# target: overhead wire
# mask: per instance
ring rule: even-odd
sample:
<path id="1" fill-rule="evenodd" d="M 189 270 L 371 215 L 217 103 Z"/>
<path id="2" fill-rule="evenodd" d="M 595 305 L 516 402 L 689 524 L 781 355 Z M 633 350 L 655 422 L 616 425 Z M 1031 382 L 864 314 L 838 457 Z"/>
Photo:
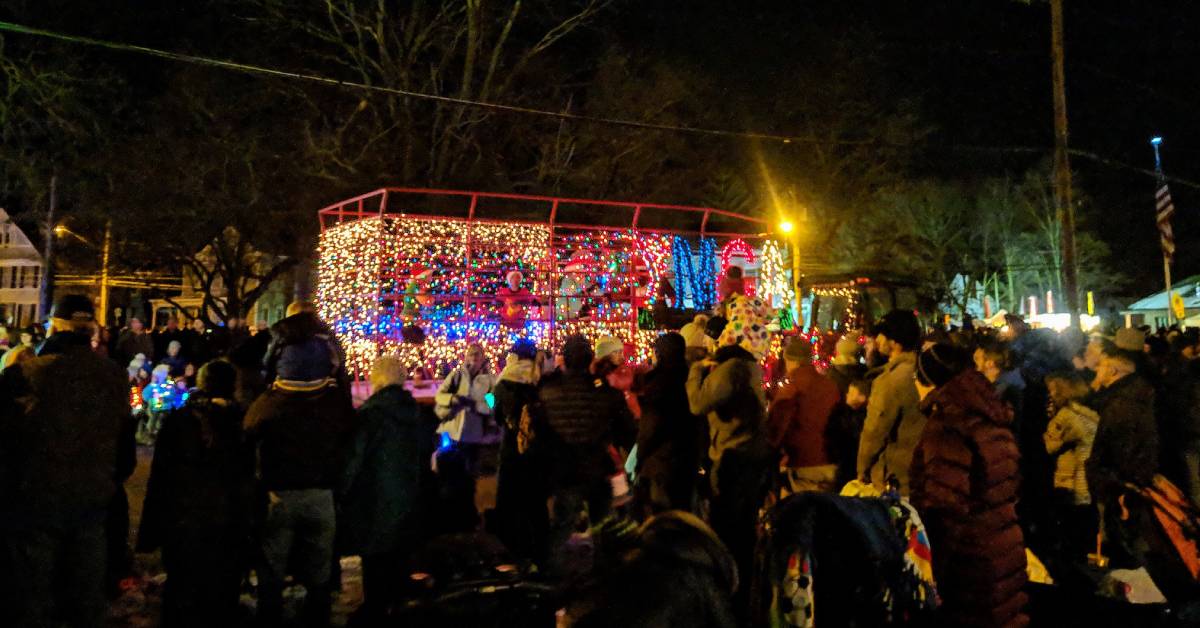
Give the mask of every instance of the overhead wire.
<path id="1" fill-rule="evenodd" d="M 576 122 L 663 132 L 685 133 L 718 137 L 767 141 L 790 144 L 909 147 L 914 145 L 873 139 L 824 139 L 754 131 L 667 124 L 580 114 L 434 94 L 334 78 L 308 73 L 292 71 L 127 43 L 71 34 L 4 21 L 0 21 L 0 31 L 131 53 L 143 54 L 173 61 L 200 65 L 249 74 L 296 80 L 335 87 L 382 93 L 409 98 L 515 114 L 540 116 Z M 1046 153 L 1052 151 L 1051 147 L 948 144 L 927 147 L 931 149 L 1003 154 Z M 1158 176 L 1154 171 L 1138 167 L 1088 151 L 1070 149 L 1071 154 L 1111 167 L 1126 169 L 1150 176 Z M 1168 175 L 1166 181 L 1200 189 L 1200 183 Z"/>

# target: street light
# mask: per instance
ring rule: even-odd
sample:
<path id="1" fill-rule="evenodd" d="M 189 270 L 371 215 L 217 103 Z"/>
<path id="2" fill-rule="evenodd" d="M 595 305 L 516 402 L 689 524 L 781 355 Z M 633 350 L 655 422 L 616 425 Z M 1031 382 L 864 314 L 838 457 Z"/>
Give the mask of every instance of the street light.
<path id="1" fill-rule="evenodd" d="M 803 327 L 802 296 L 799 281 L 800 276 L 799 249 L 799 235 L 793 221 L 786 217 L 781 219 L 778 225 L 779 232 L 786 236 L 791 249 L 792 280 L 795 305 L 796 323 L 799 327 Z"/>
<path id="2" fill-rule="evenodd" d="M 92 242 L 61 224 L 54 227 L 53 231 L 58 238 L 70 235 L 93 249 L 101 248 L 102 258 L 99 313 L 98 322 L 102 327 L 107 325 L 109 286 L 109 265 L 111 241 L 111 221 L 106 221 L 104 239 L 102 247 L 96 247 Z"/>

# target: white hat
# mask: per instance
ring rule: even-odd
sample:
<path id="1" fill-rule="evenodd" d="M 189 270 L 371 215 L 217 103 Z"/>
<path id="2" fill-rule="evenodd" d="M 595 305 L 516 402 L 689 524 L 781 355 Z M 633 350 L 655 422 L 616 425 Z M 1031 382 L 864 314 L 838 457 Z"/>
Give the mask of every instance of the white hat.
<path id="1" fill-rule="evenodd" d="M 692 322 L 685 325 L 680 329 L 680 333 L 684 338 L 687 347 L 701 347 L 707 349 L 710 344 L 710 340 L 705 332 L 706 327 L 709 317 L 707 314 L 700 313 L 696 314 Z"/>
<path id="2" fill-rule="evenodd" d="M 614 354 L 623 354 L 624 350 L 624 343 L 619 339 L 613 336 L 609 335 L 598 338 L 594 351 L 595 359 L 599 360 Z"/>

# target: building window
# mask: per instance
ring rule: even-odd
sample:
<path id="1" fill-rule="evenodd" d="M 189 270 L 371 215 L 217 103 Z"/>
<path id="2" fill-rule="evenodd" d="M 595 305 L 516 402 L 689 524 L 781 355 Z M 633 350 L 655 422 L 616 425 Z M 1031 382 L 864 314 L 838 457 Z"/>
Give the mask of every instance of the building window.
<path id="1" fill-rule="evenodd" d="M 8 287 L 11 289 L 16 288 L 17 270 L 15 266 L 8 268 Z"/>
<path id="2" fill-rule="evenodd" d="M 33 271 L 33 278 L 32 287 L 36 288 L 40 288 L 41 284 L 41 267 L 39 266 L 32 267 Z"/>
<path id="3" fill-rule="evenodd" d="M 24 266 L 20 266 L 18 273 L 18 288 L 26 288 L 27 273 L 28 267 Z"/>

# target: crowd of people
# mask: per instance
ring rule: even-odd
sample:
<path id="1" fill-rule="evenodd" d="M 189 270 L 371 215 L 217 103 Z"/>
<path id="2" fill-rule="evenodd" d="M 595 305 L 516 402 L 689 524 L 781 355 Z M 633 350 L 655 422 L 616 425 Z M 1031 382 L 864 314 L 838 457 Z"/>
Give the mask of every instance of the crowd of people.
<path id="1" fill-rule="evenodd" d="M 216 626 L 235 619 L 247 572 L 257 574 L 257 622 L 281 626 L 287 580 L 304 585 L 303 625 L 328 625 L 341 555 L 362 556 L 364 601 L 354 621 L 377 626 L 405 591 L 410 558 L 433 535 L 484 531 L 499 540 L 516 563 L 544 578 L 582 583 L 564 605 L 568 625 L 750 625 L 755 613 L 751 591 L 762 512 L 790 494 L 832 494 L 851 484 L 858 494 L 891 495 L 912 504 L 925 522 L 943 625 L 1024 626 L 1027 547 L 1058 572 L 1101 551 L 1117 566 L 1136 567 L 1147 553 L 1137 523 L 1120 504 L 1125 491 L 1164 476 L 1194 498 L 1200 493 L 1200 336 L 1192 330 L 1159 335 L 1123 328 L 1110 337 L 1027 329 L 1015 318 L 1004 331 L 924 328 L 912 311 L 890 311 L 867 333 L 850 333 L 826 346 L 817 338 L 793 336 L 778 355 L 769 355 L 766 307 L 732 276 L 721 283 L 718 308 L 655 340 L 652 366 L 634 368 L 617 338 L 568 337 L 555 355 L 519 339 L 497 372 L 477 344 L 442 381 L 430 412 L 404 387 L 409 372 L 397 356 L 383 355 L 370 368 L 371 397 L 355 410 L 342 348 L 308 303 L 296 303 L 267 334 L 168 327 L 152 336 L 135 320 L 101 351 L 88 299 L 67 297 L 54 306 L 49 335 L 33 355 L 10 362 L 0 376 L 0 498 L 15 509 L 0 522 L 5 577 L 19 575 L 0 589 L 9 626 L 103 625 L 107 583 L 127 537 L 128 513 L 121 485 L 132 471 L 131 388 L 146 370 L 187 395 L 157 408 L 149 399 L 155 450 L 135 548 L 141 553 L 160 549 L 167 574 L 163 613 L 166 626 Z M 494 472 L 498 476 L 494 509 L 476 511 L 476 482 Z M 594 557 L 583 575 L 566 547 L 588 531 Z M 644 585 L 621 602 L 617 580 Z M 832 348 L 829 364 L 818 368 L 813 355 Z M 658 594 L 657 605 L 630 602 Z"/>

